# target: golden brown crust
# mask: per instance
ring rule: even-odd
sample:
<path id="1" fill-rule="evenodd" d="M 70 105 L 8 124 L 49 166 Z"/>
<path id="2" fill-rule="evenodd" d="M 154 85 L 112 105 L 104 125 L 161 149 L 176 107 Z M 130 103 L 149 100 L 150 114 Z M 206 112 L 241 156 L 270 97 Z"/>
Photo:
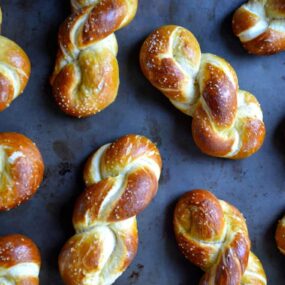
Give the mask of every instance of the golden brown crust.
<path id="1" fill-rule="evenodd" d="M 1 277 L 5 279 L 8 278 L 8 280 L 16 282 L 15 285 L 39 285 L 38 272 L 41 264 L 41 260 L 40 253 L 37 247 L 32 240 L 22 235 L 15 234 L 15 235 L 0 237 L 0 263 L 1 271 L 3 268 L 3 272 L 1 272 Z M 19 273 L 15 273 L 13 277 L 9 272 L 10 269 L 16 266 L 23 266 L 23 269 L 18 269 Z"/>
<path id="2" fill-rule="evenodd" d="M 40 265 L 41 261 L 39 250 L 32 240 L 24 236 L 17 234 L 12 235 L 0 237 L 0 267 L 8 268 L 17 264 L 22 263 L 31 262 Z"/>
<path id="3" fill-rule="evenodd" d="M 234 157 L 233 155 L 233 159 L 239 159 L 250 156 L 251 155 L 259 150 L 262 145 L 264 141 L 266 130 L 264 124 L 259 120 L 257 120 L 248 118 L 244 120 L 241 133 L 243 134 L 241 136 L 242 146 L 239 152 Z"/>
<path id="4" fill-rule="evenodd" d="M 30 76 L 31 67 L 29 59 L 25 52 L 14 42 L 0 35 L 0 61 L 3 65 L 0 69 L 0 111 L 2 111 L 8 107 L 14 99 L 20 95 L 24 90 L 26 86 Z"/>
<path id="5" fill-rule="evenodd" d="M 268 29 L 268 30 L 259 36 L 254 39 L 250 41 L 246 42 L 243 43 L 244 48 L 250 53 L 257 55 L 270 55 L 275 54 L 281 52 L 285 50 L 285 32 L 283 33 L 270 29 Z"/>
<path id="6" fill-rule="evenodd" d="M 34 143 L 29 139 L 21 134 L 13 133 L 0 133 L 0 189 L 1 193 L 0 200 L 0 211 L 9 210 L 19 205 L 33 196 L 42 182 L 44 169 L 44 164 L 40 152 Z"/>
<path id="7" fill-rule="evenodd" d="M 225 71 L 214 65 L 206 63 L 201 71 L 203 74 L 203 82 L 202 93 L 201 95 L 208 107 L 213 121 L 218 128 L 223 128 L 230 127 L 234 123 L 237 110 L 237 82 L 232 82 L 225 72 Z M 232 69 L 233 74 L 232 78 L 236 75 Z M 225 96 L 221 96 L 222 93 Z"/>
<path id="8" fill-rule="evenodd" d="M 72 285 L 84 284 L 83 280 L 88 279 L 88 276 L 92 271 L 95 275 L 102 271 L 110 264 L 100 262 L 104 257 L 107 246 L 112 248 L 112 243 L 107 239 L 110 243 L 106 244 L 106 233 L 100 230 L 100 228 L 95 228 L 94 231 L 75 235 L 66 243 L 61 251 L 59 258 L 59 264 L 60 272 L 65 284 Z M 113 252 L 109 257 L 110 261 L 107 262 L 112 263 L 112 258 L 117 258 L 117 262 L 112 270 L 115 272 L 125 271 L 135 256 L 137 251 L 138 243 L 138 239 L 136 221 L 134 220 L 133 224 L 125 230 L 123 235 L 119 234 L 116 238 L 118 239 L 118 244 L 113 245 L 115 247 L 120 247 L 120 244 L 123 245 L 120 253 L 115 256 Z M 101 284 L 98 280 L 95 284 Z M 100 282 L 103 282 L 102 278 Z"/>
<path id="9" fill-rule="evenodd" d="M 69 285 L 87 284 L 88 280 L 96 284 L 112 284 L 126 269 L 136 254 L 138 243 L 138 237 L 136 221 L 136 215 L 146 208 L 156 194 L 162 165 L 160 154 L 155 145 L 145 137 L 134 135 L 127 135 L 110 144 L 103 146 L 89 158 L 84 170 L 84 178 L 88 187 L 77 200 L 73 216 L 73 223 L 77 233 L 66 244 L 62 250 L 59 259 L 59 266 L 64 282 Z"/>
<path id="10" fill-rule="evenodd" d="M 132 135 L 127 135 L 120 138 L 113 143 L 107 148 L 103 157 L 101 161 L 101 170 L 104 176 L 117 176 L 131 163 L 142 158 L 142 157 L 153 161 L 161 168 L 162 166 L 162 162 L 160 154 L 155 144 L 151 142 L 147 137 L 141 136 L 130 134 Z M 85 169 L 85 174 L 89 170 Z"/>
<path id="11" fill-rule="evenodd" d="M 277 230 L 276 231 L 275 238 L 277 245 L 277 246 L 281 253 L 285 255 L 285 217 L 278 222 Z"/>
<path id="12" fill-rule="evenodd" d="M 118 63 L 116 58 L 117 52 L 117 44 L 116 39 L 113 33 L 120 29 L 131 21 L 135 15 L 137 8 L 137 0 L 101 0 L 99 1 L 72 1 L 72 5 L 77 8 L 73 14 L 67 18 L 60 28 L 58 37 L 59 47 L 54 71 L 51 77 L 51 83 L 55 99 L 62 111 L 72 116 L 79 117 L 85 117 L 93 115 L 109 106 L 116 98 L 119 85 L 119 72 Z"/>
<path id="13" fill-rule="evenodd" d="M 232 22 L 232 26 L 234 34 L 239 37 L 244 47 L 249 53 L 257 55 L 271 55 L 285 50 L 285 4 L 284 0 L 266 0 L 268 1 L 260 0 L 250 0 L 235 11 Z"/>
<path id="14" fill-rule="evenodd" d="M 237 76 L 230 64 L 221 58 L 211 54 L 201 54 L 199 44 L 191 32 L 182 27 L 176 26 L 163 26 L 153 32 L 146 40 L 141 48 L 140 59 L 141 68 L 147 79 L 167 97 L 176 108 L 193 117 L 192 126 L 193 137 L 198 147 L 205 153 L 212 156 L 225 157 L 236 159 L 248 157 L 257 151 L 263 143 L 265 135 L 265 130 L 262 113 L 259 103 L 253 95 L 247 92 L 239 90 Z"/>
<path id="15" fill-rule="evenodd" d="M 174 214 L 174 229 L 178 245 L 180 249 L 187 259 L 204 270 L 205 274 L 201 280 L 200 284 L 230 285 L 231 284 L 266 284 L 266 277 L 260 261 L 250 253 L 250 242 L 245 220 L 240 212 L 230 204 L 219 200 L 212 194 L 205 190 L 194 190 L 183 195 L 177 203 Z"/>
<path id="16" fill-rule="evenodd" d="M 176 38 L 180 38 L 183 45 L 181 46 L 177 45 L 177 52 L 182 53 L 193 67 L 200 63 L 201 53 L 199 44 L 191 33 L 185 29 L 177 29 L 177 26 L 172 25 L 170 26 L 163 26 L 152 33 L 151 34 L 144 43 L 141 49 L 140 56 L 140 62 L 141 68 L 144 74 L 154 87 L 155 87 L 162 91 L 164 95 L 171 99 L 184 101 L 184 97 L 183 90 L 189 81 L 187 77 L 175 63 L 175 58 L 169 57 L 165 57 L 161 58 L 160 55 L 168 52 L 172 48 L 171 43 L 172 42 L 171 38 L 174 34 Z"/>
<path id="17" fill-rule="evenodd" d="M 204 109 L 199 105 L 196 110 L 195 115 L 192 121 L 192 132 L 193 138 L 195 142 L 199 147 L 202 152 L 211 155 L 211 156 L 222 157 L 230 153 L 234 143 L 234 139 L 230 137 L 221 138 L 214 128 L 211 122 Z"/>
<path id="18" fill-rule="evenodd" d="M 244 31 L 249 29 L 249 28 L 253 26 L 258 22 L 259 18 L 256 14 L 250 13 L 244 7 L 240 7 L 240 8 L 236 10 L 233 16 L 232 26 L 234 34 L 237 35 L 238 35 Z"/>

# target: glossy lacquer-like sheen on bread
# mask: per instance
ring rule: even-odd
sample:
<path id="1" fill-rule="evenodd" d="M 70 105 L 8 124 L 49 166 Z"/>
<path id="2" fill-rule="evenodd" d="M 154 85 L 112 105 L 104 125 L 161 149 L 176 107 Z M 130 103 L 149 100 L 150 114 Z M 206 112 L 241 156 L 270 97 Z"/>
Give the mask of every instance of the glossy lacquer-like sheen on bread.
<path id="1" fill-rule="evenodd" d="M 9 210 L 19 205 L 33 196 L 42 182 L 44 170 L 44 164 L 40 153 L 37 147 L 30 139 L 23 135 L 16 133 L 0 133 L 0 211 Z"/>
<path id="2" fill-rule="evenodd" d="M 37 247 L 32 240 L 22 235 L 15 234 L 15 235 L 0 237 L 0 285 L 39 285 L 39 273 L 40 269 L 41 261 L 40 253 Z"/>
<path id="3" fill-rule="evenodd" d="M 29 59 L 25 52 L 14 42 L 5 37 L 0 35 L 0 112 L 10 106 L 11 102 L 19 96 L 24 90 L 26 86 L 30 76 L 31 67 Z M 1 28 L 2 21 L 2 17 L 1 6 L 0 8 L 0 30 Z"/>
<path id="4" fill-rule="evenodd" d="M 118 45 L 114 32 L 122 28 L 131 22 L 137 12 L 138 0 L 74 0 L 72 4 L 74 12 L 60 27 L 58 38 L 59 48 L 56 60 L 55 67 L 51 80 L 53 90 L 53 94 L 60 108 L 66 113 L 72 116 L 79 117 L 84 117 L 96 114 L 110 105 L 116 98 L 119 85 L 119 69 L 117 59 Z"/>
<path id="5" fill-rule="evenodd" d="M 233 30 L 236 36 L 238 36 L 244 47 L 249 53 L 260 55 L 271 55 L 285 50 L 285 0 L 251 0 L 239 7 L 234 14 L 232 24 Z"/>
<path id="6" fill-rule="evenodd" d="M 177 241 L 180 249 L 187 259 L 206 272 L 201 280 L 199 285 L 264 285 L 267 283 L 265 273 L 260 261 L 250 250 L 250 242 L 246 222 L 242 214 L 234 207 L 228 203 L 217 199 L 214 195 L 205 190 L 194 190 L 183 195 L 177 203 L 174 214 L 174 228 Z"/>
<path id="7" fill-rule="evenodd" d="M 193 137 L 198 147 L 205 153 L 212 156 L 238 159 L 248 157 L 257 151 L 262 145 L 265 135 L 265 127 L 263 121 L 263 114 L 257 99 L 250 93 L 239 89 L 237 76 L 230 64 L 223 59 L 213 54 L 201 54 L 200 47 L 194 35 L 185 28 L 177 26 L 163 26 L 152 33 L 143 44 L 140 55 L 141 68 L 146 78 L 168 98 L 174 106 L 186 114 L 193 117 L 192 126 Z"/>
<path id="8" fill-rule="evenodd" d="M 66 285 L 111 285 L 123 273 L 136 255 L 138 244 L 138 236 L 136 216 L 148 206 L 157 192 L 162 163 L 158 149 L 149 139 L 136 135 L 127 135 L 110 144 L 104 145 L 89 158 L 84 171 L 84 177 L 87 188 L 78 199 L 74 209 L 73 222 L 76 233 L 64 246 L 59 257 L 59 269 L 62 277 Z"/>

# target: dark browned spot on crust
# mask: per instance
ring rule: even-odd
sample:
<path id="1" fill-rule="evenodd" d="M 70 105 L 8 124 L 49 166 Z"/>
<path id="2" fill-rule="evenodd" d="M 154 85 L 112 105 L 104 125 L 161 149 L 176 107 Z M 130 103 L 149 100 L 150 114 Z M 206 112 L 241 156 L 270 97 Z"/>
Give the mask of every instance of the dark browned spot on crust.
<path id="1" fill-rule="evenodd" d="M 137 215 L 146 208 L 155 195 L 158 187 L 157 178 L 149 170 L 145 168 L 141 168 L 128 175 L 126 183 L 124 192 L 117 203 L 115 207 L 110 215 L 109 220 L 113 222 L 127 219 L 133 216 Z"/>
<path id="2" fill-rule="evenodd" d="M 230 137 L 226 138 L 219 136 L 219 133 L 212 129 L 212 125 L 207 114 L 205 113 L 204 109 L 200 106 L 198 106 L 192 120 L 192 132 L 193 138 L 195 142 L 202 152 L 209 155 L 217 157 L 223 157 L 228 154 L 231 150 L 234 143 L 234 139 Z"/>
<path id="3" fill-rule="evenodd" d="M 232 125 L 236 116 L 237 106 L 237 88 L 231 81 L 222 69 L 210 64 L 206 64 L 203 71 L 204 83 L 204 87 L 201 91 L 204 99 L 210 110 L 214 123 L 219 127 L 228 127 Z"/>
<path id="4" fill-rule="evenodd" d="M 109 35 L 117 30 L 120 26 L 126 15 L 127 8 L 126 7 L 125 1 L 119 0 L 113 0 L 109 1 L 101 0 L 98 4 L 94 6 L 89 15 L 88 18 L 83 27 L 82 34 L 82 43 L 86 46 L 89 42 L 93 43 L 95 38 L 97 41 L 105 38 Z"/>

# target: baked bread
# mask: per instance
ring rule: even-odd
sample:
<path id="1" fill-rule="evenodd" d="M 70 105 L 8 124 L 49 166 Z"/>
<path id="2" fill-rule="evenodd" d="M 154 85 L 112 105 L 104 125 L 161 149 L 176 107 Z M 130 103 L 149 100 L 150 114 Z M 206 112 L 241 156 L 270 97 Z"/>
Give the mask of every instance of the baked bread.
<path id="1" fill-rule="evenodd" d="M 131 22 L 135 15 L 137 10 L 138 0 L 73 0 L 72 5 L 75 11 L 63 24 L 60 28 L 58 37 L 59 47 L 54 70 L 51 81 L 54 96 L 60 108 L 66 113 L 72 116 L 79 117 L 85 117 L 96 114 L 107 107 L 116 99 L 119 83 L 119 72 L 118 63 L 116 58 L 118 50 L 117 42 L 114 32 L 122 28 Z"/>
<path id="2" fill-rule="evenodd" d="M 185 194 L 177 203 L 174 214 L 174 228 L 177 241 L 180 249 L 187 259 L 206 272 L 200 282 L 201 285 L 234 285 L 244 285 L 262 285 L 267 283 L 265 273 L 261 263 L 257 257 L 249 250 L 251 246 L 245 219 L 241 213 L 234 207 L 228 203 L 217 199 L 214 195 L 205 190 L 195 190 Z"/>
<path id="3" fill-rule="evenodd" d="M 133 259 L 137 251 L 138 239 L 136 215 L 146 208 L 156 194 L 162 165 L 160 154 L 155 145 L 147 138 L 135 135 L 127 135 L 110 144 L 105 145 L 89 158 L 84 171 L 84 177 L 87 188 L 76 202 L 73 218 L 73 222 L 76 233 L 64 246 L 59 257 L 59 269 L 62 277 L 66 285 L 111 285 L 124 272 Z"/>
<path id="4" fill-rule="evenodd" d="M 23 135 L 15 133 L 0 133 L 0 193 L 1 191 L 0 200 L 0 211 L 9 210 L 19 205 L 32 197 L 37 190 L 43 179 L 44 165 L 40 152 L 34 143 L 29 139 Z"/>
<path id="5" fill-rule="evenodd" d="M 0 111 L 2 111 L 8 107 L 14 99 L 16 99 L 24 90 L 26 86 L 30 76 L 31 67 L 29 59 L 25 52 L 14 42 L 0 35 Z M 2 23 L 2 13 L 0 7 L 0 27 Z"/>
<path id="6" fill-rule="evenodd" d="M 281 253 L 285 255 L 285 215 L 278 223 L 278 224 L 275 236 L 276 241 L 278 249 L 279 249 Z"/>
<path id="7" fill-rule="evenodd" d="M 259 55 L 271 55 L 285 50 L 285 0 L 250 0 L 237 9 L 233 17 L 232 25 L 234 33 L 240 40 L 247 51 L 252 54 Z"/>
<path id="8" fill-rule="evenodd" d="M 39 285 L 39 273 L 40 269 L 41 261 L 40 253 L 36 245 L 28 238 L 22 235 L 15 234 L 3 237 L 0 237 L 0 283 L 2 285 Z"/>
<path id="9" fill-rule="evenodd" d="M 265 127 L 263 121 L 263 115 L 257 99 L 250 93 L 239 89 L 237 76 L 230 64 L 220 57 L 210 54 L 201 54 L 200 47 L 196 39 L 190 31 L 178 26 L 163 26 L 152 33 L 143 44 L 140 55 L 140 62 L 142 70 L 147 79 L 167 97 L 176 108 L 188 115 L 193 117 L 192 126 L 193 137 L 198 147 L 205 153 L 212 156 L 238 159 L 250 156 L 260 148 L 264 140 L 265 134 Z"/>

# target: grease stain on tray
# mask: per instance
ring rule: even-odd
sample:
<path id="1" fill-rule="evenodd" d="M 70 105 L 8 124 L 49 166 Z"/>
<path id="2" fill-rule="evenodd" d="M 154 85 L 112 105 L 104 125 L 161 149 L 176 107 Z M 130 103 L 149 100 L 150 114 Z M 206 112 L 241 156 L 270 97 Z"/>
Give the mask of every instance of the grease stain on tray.
<path id="1" fill-rule="evenodd" d="M 147 116 L 145 120 L 145 125 L 146 125 L 143 129 L 144 134 L 145 132 L 149 134 L 150 139 L 156 144 L 158 148 L 160 147 L 162 143 L 162 139 L 160 133 L 161 127 L 156 119 L 152 118 L 151 118 Z M 145 135 L 147 135 L 146 133 Z"/>
<path id="2" fill-rule="evenodd" d="M 57 140 L 53 142 L 53 149 L 55 153 L 61 160 L 65 161 L 72 160 L 74 159 L 74 155 L 70 148 L 69 147 L 66 142 L 59 140 Z"/>
<path id="3" fill-rule="evenodd" d="M 74 123 L 73 127 L 75 131 L 81 132 L 85 132 L 89 130 L 91 128 L 91 124 L 90 121 L 86 120 L 82 121 L 79 121 L 75 123 Z"/>
<path id="4" fill-rule="evenodd" d="M 160 185 L 165 184 L 167 184 L 170 180 L 171 179 L 170 172 L 169 168 L 165 168 L 164 166 L 161 176 L 160 181 Z"/>
<path id="5" fill-rule="evenodd" d="M 74 166 L 72 166 L 74 165 L 68 162 L 63 162 L 59 164 L 58 167 L 58 173 L 60 176 L 64 176 L 69 173 L 71 173 Z"/>
<path id="6" fill-rule="evenodd" d="M 134 281 L 135 282 L 139 279 L 141 272 L 144 269 L 144 265 L 140 264 L 137 264 L 136 266 L 137 270 L 133 270 L 129 277 L 127 278 L 131 281 L 131 285 Z"/>

